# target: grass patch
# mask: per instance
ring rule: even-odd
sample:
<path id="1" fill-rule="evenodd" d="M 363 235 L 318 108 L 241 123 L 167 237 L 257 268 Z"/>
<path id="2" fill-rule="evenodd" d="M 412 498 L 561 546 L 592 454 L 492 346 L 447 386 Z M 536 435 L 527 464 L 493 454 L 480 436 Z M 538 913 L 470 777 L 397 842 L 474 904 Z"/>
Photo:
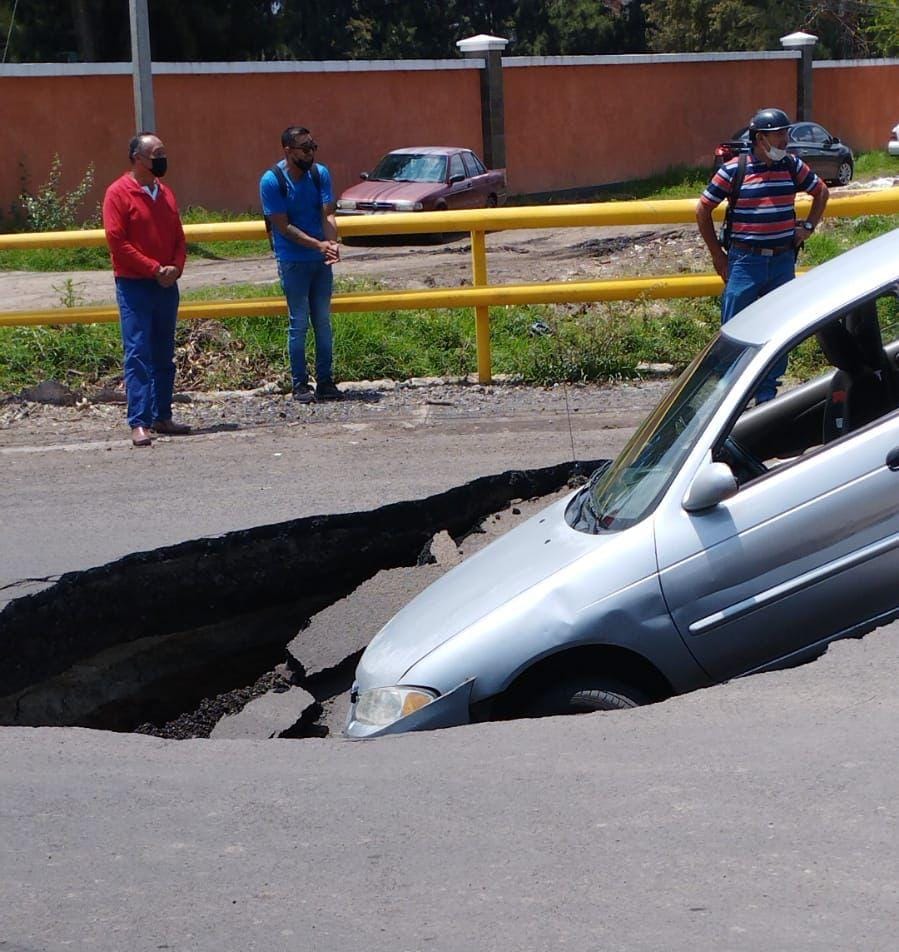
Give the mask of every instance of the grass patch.
<path id="1" fill-rule="evenodd" d="M 631 304 L 600 304 L 576 308 L 540 306 L 490 310 L 494 372 L 516 374 L 535 385 L 566 381 L 638 377 L 637 365 L 642 361 L 665 361 L 681 368 L 717 329 L 717 311 L 713 303 L 676 301 L 667 309 L 654 302 Z M 472 374 L 477 366 L 473 315 L 467 308 L 454 310 L 334 314 L 335 368 L 340 380 Z M 241 317 L 226 321 L 184 321 L 179 324 L 176 340 L 179 387 L 186 389 L 244 389 L 274 381 L 286 389 L 289 379 L 285 318 Z M 117 384 L 121 378 L 120 340 L 117 325 L 63 325 L 28 328 L 0 328 L 0 392 L 14 392 L 52 377 L 77 390 Z M 242 289 L 253 297 L 279 293 L 277 286 L 245 285 Z M 314 343 L 310 334 L 308 353 L 310 364 L 314 362 Z M 239 296 L 232 287 L 228 296 Z"/>
<path id="2" fill-rule="evenodd" d="M 267 239 L 255 240 L 211 241 L 201 243 L 187 242 L 188 257 L 216 260 L 264 256 L 271 252 Z M 260 213 L 244 213 L 212 212 L 200 206 L 188 206 L 182 213 L 183 224 L 204 224 L 226 222 L 257 222 L 261 220 Z"/>
<path id="3" fill-rule="evenodd" d="M 534 384 L 587 380 L 611 380 L 637 377 L 640 362 L 664 362 L 680 370 L 719 328 L 718 299 L 623 302 L 577 306 L 533 306 L 491 309 L 492 356 L 494 372 L 515 374 Z M 476 371 L 474 320 L 470 309 L 334 315 L 335 369 L 340 379 L 366 379 L 465 374 Z M 184 321 L 178 326 L 177 339 L 178 386 L 187 389 L 251 388 L 266 382 L 278 382 L 286 389 L 289 380 L 285 318 L 243 317 L 226 321 Z M 121 382 L 121 347 L 117 325 L 61 325 L 29 328 L 0 328 L 0 392 L 14 392 L 52 377 L 78 390 Z M 807 243 L 800 264 L 815 266 L 862 242 L 899 227 L 899 215 L 827 220 Z M 51 249 L 0 253 L 0 268 L 57 271 L 109 266 L 105 248 L 88 249 Z M 678 168 L 648 180 L 626 184 L 618 194 L 603 193 L 596 199 L 694 197 L 705 185 L 708 169 Z M 182 294 L 184 302 L 280 296 L 279 281 L 255 284 L 223 285 Z M 267 242 L 213 242 L 193 249 L 204 257 L 230 257 L 268 252 Z M 791 372 L 805 377 L 824 366 L 820 352 L 812 343 L 791 363 Z M 883 152 L 859 156 L 859 173 L 873 176 L 897 164 Z M 375 282 L 338 280 L 335 291 L 376 290 Z M 59 287 L 62 303 L 78 303 L 77 282 L 68 279 Z M 223 220 L 204 209 L 188 208 L 185 222 Z M 254 215 L 244 214 L 226 220 L 254 220 Z M 309 360 L 314 361 L 314 346 L 310 335 Z"/>

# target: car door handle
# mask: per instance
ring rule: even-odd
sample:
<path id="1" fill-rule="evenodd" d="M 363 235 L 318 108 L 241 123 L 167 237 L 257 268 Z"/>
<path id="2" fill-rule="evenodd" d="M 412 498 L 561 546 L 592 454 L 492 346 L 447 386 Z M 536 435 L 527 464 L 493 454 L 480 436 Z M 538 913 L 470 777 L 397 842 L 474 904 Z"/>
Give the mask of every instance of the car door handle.
<path id="1" fill-rule="evenodd" d="M 889 469 L 893 471 L 899 471 L 899 447 L 895 447 L 887 454 L 886 463 Z"/>

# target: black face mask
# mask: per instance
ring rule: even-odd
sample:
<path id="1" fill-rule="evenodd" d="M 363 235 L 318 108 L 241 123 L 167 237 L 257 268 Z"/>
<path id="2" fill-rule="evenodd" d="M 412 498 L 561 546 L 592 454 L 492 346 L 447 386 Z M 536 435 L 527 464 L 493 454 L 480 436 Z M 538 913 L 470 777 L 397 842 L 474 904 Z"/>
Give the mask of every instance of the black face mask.
<path id="1" fill-rule="evenodd" d="M 153 157 L 151 160 L 151 171 L 153 175 L 159 178 L 163 177 L 166 173 L 167 169 L 167 158 L 163 156 L 161 157 Z"/>
<path id="2" fill-rule="evenodd" d="M 292 156 L 292 160 L 295 166 L 304 172 L 308 171 L 312 167 L 313 161 L 312 159 L 300 159 Z"/>

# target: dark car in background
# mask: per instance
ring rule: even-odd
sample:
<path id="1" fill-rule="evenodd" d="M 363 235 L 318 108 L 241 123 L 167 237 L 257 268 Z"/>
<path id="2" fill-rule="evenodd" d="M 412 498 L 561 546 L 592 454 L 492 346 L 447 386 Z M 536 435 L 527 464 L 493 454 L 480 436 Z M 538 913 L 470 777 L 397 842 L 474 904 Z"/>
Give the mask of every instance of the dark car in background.
<path id="1" fill-rule="evenodd" d="M 813 122 L 798 122 L 789 126 L 787 151 L 798 156 L 809 165 L 816 174 L 830 184 L 847 185 L 854 175 L 854 156 L 851 148 L 830 133 L 822 126 Z M 716 147 L 714 154 L 714 165 L 716 169 L 743 151 L 748 152 L 750 148 L 748 127 L 744 127 L 727 140 Z"/>
<path id="2" fill-rule="evenodd" d="M 472 209 L 496 206 L 505 199 L 506 191 L 505 169 L 489 170 L 472 150 L 457 147 L 418 147 L 393 150 L 382 157 L 372 172 L 360 175 L 363 181 L 345 190 L 337 200 L 338 215 L 357 215 L 382 213 Z"/>

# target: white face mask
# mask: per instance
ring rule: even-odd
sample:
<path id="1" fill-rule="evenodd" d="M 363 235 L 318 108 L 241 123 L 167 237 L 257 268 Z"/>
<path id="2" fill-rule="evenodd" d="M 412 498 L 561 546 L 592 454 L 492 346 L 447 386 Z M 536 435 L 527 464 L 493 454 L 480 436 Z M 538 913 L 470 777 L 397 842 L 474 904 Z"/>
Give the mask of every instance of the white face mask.
<path id="1" fill-rule="evenodd" d="M 769 159 L 773 162 L 779 162 L 787 155 L 787 151 L 767 144 L 766 152 Z"/>

